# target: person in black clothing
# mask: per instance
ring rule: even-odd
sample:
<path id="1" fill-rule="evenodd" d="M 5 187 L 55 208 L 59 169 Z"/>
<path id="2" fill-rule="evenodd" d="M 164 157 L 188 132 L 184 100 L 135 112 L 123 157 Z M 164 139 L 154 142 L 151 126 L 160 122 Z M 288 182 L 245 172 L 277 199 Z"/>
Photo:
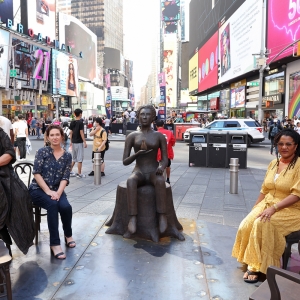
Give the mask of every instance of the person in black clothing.
<path id="1" fill-rule="evenodd" d="M 293 126 L 292 121 L 293 120 L 289 119 L 288 119 L 286 124 L 285 122 L 284 129 L 294 129 L 294 124 Z"/>
<path id="2" fill-rule="evenodd" d="M 268 138 L 271 142 L 270 154 L 273 155 L 274 143 L 274 139 L 277 134 L 278 133 L 283 129 L 281 125 L 279 120 L 276 122 L 271 121 L 271 123 L 268 134 Z M 277 157 L 278 155 L 278 149 L 276 145 L 275 147 L 275 153 Z"/>
<path id="3" fill-rule="evenodd" d="M 70 173 L 70 176 L 80 178 L 82 178 L 86 176 L 81 173 L 82 169 L 83 153 L 84 152 L 83 148 L 87 148 L 86 139 L 85 141 L 84 132 L 84 125 L 82 119 L 82 110 L 78 108 L 74 110 L 75 116 L 75 120 L 72 121 L 70 125 L 70 148 L 72 145 L 72 160 L 71 171 L 77 161 L 78 171 L 77 175 L 73 172 Z"/>

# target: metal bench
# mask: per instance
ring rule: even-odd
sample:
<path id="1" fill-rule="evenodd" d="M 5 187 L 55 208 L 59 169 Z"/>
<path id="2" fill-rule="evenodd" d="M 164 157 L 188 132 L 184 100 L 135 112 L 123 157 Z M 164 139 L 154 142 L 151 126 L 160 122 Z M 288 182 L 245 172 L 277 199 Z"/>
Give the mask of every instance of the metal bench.
<path id="1" fill-rule="evenodd" d="M 22 162 L 14 165 L 14 171 L 17 175 L 27 186 L 28 189 L 33 176 L 32 172 L 33 170 L 33 164 L 29 162 Z M 41 207 L 32 204 L 33 208 L 34 219 L 35 227 L 35 243 L 37 246 L 38 242 L 38 233 L 40 230 L 41 216 L 45 216 L 48 214 L 46 213 L 42 213 L 41 211 Z"/>
<path id="2" fill-rule="evenodd" d="M 266 299 L 275 300 L 298 300 L 300 297 L 300 275 L 292 272 L 288 271 L 275 267 L 270 266 L 267 270 L 266 280 L 261 284 L 249 298 L 249 300 L 268 300 Z"/>

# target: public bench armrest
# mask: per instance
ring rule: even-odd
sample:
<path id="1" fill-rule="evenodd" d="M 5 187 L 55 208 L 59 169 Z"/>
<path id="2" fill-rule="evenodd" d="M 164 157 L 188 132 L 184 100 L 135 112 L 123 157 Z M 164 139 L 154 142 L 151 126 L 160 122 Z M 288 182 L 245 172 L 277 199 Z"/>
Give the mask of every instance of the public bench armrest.
<path id="1" fill-rule="evenodd" d="M 280 293 L 276 279 L 276 275 L 281 276 L 294 282 L 300 284 L 300 275 L 297 274 L 292 272 L 281 269 L 276 267 L 270 266 L 267 270 L 267 279 L 269 286 L 271 294 L 271 299 L 281 299 Z"/>

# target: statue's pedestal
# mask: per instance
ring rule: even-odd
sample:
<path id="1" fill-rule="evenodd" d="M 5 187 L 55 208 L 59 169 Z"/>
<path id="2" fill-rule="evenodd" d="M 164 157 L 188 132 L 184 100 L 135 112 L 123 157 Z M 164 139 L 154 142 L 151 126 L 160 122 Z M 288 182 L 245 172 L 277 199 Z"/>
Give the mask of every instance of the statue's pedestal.
<path id="1" fill-rule="evenodd" d="M 128 232 L 128 225 L 129 219 L 127 201 L 127 188 L 126 181 L 124 181 L 119 184 L 117 189 L 115 209 L 112 218 L 105 224 L 111 227 L 105 231 L 109 234 L 117 234 L 122 235 L 126 238 L 131 238 L 138 237 L 151 240 L 157 243 L 161 237 L 173 237 L 183 241 L 185 239 L 182 233 L 181 234 L 182 227 L 176 216 L 174 208 L 171 186 L 166 183 L 166 215 L 168 223 L 168 227 L 164 233 L 160 234 L 158 227 L 158 215 L 156 211 L 155 190 L 152 185 L 146 185 L 138 188 L 137 197 L 138 204 L 137 227 L 136 233 L 132 235 Z"/>

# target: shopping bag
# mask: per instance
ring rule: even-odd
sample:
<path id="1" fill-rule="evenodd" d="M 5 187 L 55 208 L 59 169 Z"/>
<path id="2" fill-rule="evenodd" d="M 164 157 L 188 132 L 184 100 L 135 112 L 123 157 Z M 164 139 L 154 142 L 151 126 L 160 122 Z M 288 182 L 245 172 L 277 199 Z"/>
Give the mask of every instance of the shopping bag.
<path id="1" fill-rule="evenodd" d="M 29 139 L 26 139 L 26 151 L 28 155 L 29 155 L 32 150 L 32 148 L 31 143 Z"/>

